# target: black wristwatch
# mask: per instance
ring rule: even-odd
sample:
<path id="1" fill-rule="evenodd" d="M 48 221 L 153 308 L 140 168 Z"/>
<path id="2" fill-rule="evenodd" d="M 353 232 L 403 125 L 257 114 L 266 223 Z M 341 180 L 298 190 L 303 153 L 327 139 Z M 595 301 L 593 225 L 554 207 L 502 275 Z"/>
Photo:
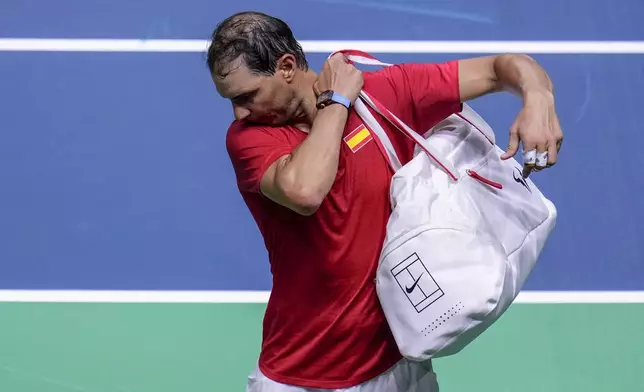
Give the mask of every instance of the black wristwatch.
<path id="1" fill-rule="evenodd" d="M 348 109 L 350 107 L 351 103 L 349 99 L 337 93 L 332 90 L 326 90 L 319 95 L 317 99 L 316 105 L 317 109 L 322 109 L 333 104 L 339 103 L 344 106 Z"/>

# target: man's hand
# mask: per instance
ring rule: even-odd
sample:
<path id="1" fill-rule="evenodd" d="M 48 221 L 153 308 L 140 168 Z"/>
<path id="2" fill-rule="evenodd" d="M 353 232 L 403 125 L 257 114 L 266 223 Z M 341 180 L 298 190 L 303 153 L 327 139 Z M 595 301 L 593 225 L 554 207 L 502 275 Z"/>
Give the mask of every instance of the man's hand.
<path id="1" fill-rule="evenodd" d="M 268 168 L 262 178 L 260 185 L 261 192 L 271 200 L 302 215 L 310 215 L 315 213 L 331 189 L 336 177 L 342 138 L 349 112 L 343 105 L 331 105 L 318 111 L 306 139 L 294 149 L 292 153 L 281 157 Z M 363 86 L 363 77 L 361 72 L 347 61 L 343 54 L 336 54 L 327 61 L 313 88 L 317 95 L 323 91 L 331 89 L 354 102 Z"/>
<path id="2" fill-rule="evenodd" d="M 316 97 L 326 90 L 332 90 L 337 93 L 342 95 L 347 98 L 353 103 L 357 98 L 364 83 L 362 72 L 352 65 L 348 61 L 343 53 L 337 53 L 324 62 L 322 70 L 313 86 Z"/>
<path id="3" fill-rule="evenodd" d="M 527 178 L 533 170 L 538 171 L 556 164 L 563 139 L 563 133 L 555 110 L 554 99 L 551 94 L 539 94 L 534 96 L 528 95 L 525 99 L 524 105 L 511 128 L 508 149 L 501 159 L 508 159 L 516 154 L 519 149 L 519 141 L 523 142 L 523 157 L 524 165 L 523 176 Z"/>
<path id="4" fill-rule="evenodd" d="M 558 154 L 563 138 L 563 133 L 555 110 L 553 88 L 552 82 L 543 68 L 533 59 L 526 55 L 512 54 L 467 59 L 459 61 L 459 89 L 461 101 L 465 102 L 489 93 L 500 91 L 510 91 L 523 98 L 523 107 L 511 128 L 508 149 L 501 159 L 509 159 L 519 151 L 519 143 L 523 142 L 524 177 L 528 176 L 532 170 L 540 170 L 553 165 L 557 162 Z"/>

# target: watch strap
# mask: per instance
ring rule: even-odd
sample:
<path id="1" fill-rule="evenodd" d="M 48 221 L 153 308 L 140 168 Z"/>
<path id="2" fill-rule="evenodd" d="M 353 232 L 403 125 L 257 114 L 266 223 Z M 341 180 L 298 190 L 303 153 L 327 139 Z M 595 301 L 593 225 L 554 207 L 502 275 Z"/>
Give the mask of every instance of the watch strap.
<path id="1" fill-rule="evenodd" d="M 347 109 L 351 107 L 351 103 L 350 99 L 334 91 L 331 100 L 339 103 L 346 107 Z"/>

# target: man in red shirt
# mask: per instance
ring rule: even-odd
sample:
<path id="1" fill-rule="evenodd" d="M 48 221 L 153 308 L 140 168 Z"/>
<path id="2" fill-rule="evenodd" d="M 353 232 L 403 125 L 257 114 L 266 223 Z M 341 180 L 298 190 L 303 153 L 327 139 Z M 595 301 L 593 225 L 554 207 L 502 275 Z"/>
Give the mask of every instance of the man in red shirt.
<path id="1" fill-rule="evenodd" d="M 261 13 L 249 12 L 232 15 L 216 27 L 208 53 L 208 66 L 219 94 L 232 102 L 235 118 L 226 135 L 226 144 L 237 179 L 237 186 L 264 239 L 274 281 L 263 324 L 263 340 L 257 368 L 249 377 L 247 390 L 255 392 L 277 391 L 340 390 L 389 392 L 436 391 L 438 387 L 430 363 L 414 363 L 401 357 L 378 302 L 374 279 L 389 212 L 389 184 L 392 174 L 372 135 L 351 107 L 362 88 L 375 97 L 399 118 L 418 131 L 425 131 L 449 115 L 459 111 L 463 102 L 494 91 L 509 90 L 519 95 L 525 104 L 512 128 L 506 158 L 515 155 L 522 141 L 524 149 L 541 158 L 527 164 L 526 172 L 555 164 L 562 135 L 555 111 L 551 82 L 541 67 L 525 55 L 501 55 L 434 64 L 400 64 L 373 72 L 360 72 L 340 54 L 326 61 L 320 76 L 313 72 L 289 27 L 283 21 Z M 383 121 L 383 126 L 404 164 L 412 158 L 413 143 Z"/>

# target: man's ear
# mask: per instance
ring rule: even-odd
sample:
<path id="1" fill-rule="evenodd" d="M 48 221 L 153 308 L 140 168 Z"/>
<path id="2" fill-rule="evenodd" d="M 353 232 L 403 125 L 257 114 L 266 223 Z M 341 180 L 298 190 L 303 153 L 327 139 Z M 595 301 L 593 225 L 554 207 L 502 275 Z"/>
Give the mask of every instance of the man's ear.
<path id="1" fill-rule="evenodd" d="M 297 64 L 295 56 L 291 54 L 285 54 L 278 59 L 276 71 L 281 74 L 287 83 L 291 83 L 294 79 L 297 68 Z"/>

